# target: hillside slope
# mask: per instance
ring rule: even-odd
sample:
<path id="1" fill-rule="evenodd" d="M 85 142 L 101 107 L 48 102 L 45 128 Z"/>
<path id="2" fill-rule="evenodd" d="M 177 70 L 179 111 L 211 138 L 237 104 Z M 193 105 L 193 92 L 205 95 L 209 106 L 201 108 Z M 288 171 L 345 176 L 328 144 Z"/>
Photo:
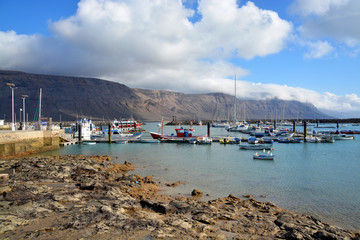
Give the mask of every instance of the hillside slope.
<path id="1" fill-rule="evenodd" d="M 33 121 L 39 99 L 39 89 L 42 88 L 42 116 L 51 117 L 56 121 L 63 120 L 73 120 L 77 118 L 86 117 L 99 120 L 103 119 L 108 120 L 133 117 L 141 120 L 158 121 L 163 117 L 169 121 L 174 115 L 179 120 L 211 120 L 234 119 L 234 97 L 229 95 L 220 93 L 200 94 L 189 94 L 160 90 L 133 89 L 119 83 L 93 78 L 70 77 L 35 74 L 11 71 L 0 71 L 0 114 L 0 118 L 5 117 L 7 121 L 11 121 L 11 90 L 5 83 L 12 83 L 16 84 L 15 95 L 15 113 L 19 116 L 22 105 L 21 95 L 25 94 L 29 96 L 26 100 L 26 111 L 29 117 L 29 121 Z M 237 119 L 280 119 L 284 118 L 301 119 L 315 119 L 330 118 L 329 116 L 320 112 L 311 104 L 306 104 L 295 101 L 285 101 L 277 99 L 265 100 L 237 100 Z"/>

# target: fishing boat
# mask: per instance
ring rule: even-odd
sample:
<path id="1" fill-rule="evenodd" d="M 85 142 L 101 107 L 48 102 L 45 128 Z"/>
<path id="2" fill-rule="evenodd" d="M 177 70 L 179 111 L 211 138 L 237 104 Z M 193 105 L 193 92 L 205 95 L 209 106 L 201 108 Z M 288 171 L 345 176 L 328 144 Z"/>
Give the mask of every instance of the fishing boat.
<path id="1" fill-rule="evenodd" d="M 247 150 L 263 150 L 263 149 L 267 150 L 271 150 L 272 148 L 272 144 L 240 144 L 239 147 L 240 149 Z"/>
<path id="2" fill-rule="evenodd" d="M 162 130 L 157 133 L 153 132 L 149 132 L 153 139 L 170 140 L 174 140 L 179 141 L 177 140 L 187 141 L 191 139 L 195 139 L 199 137 L 207 137 L 205 136 L 195 136 L 193 135 L 194 129 L 191 127 L 186 128 L 182 127 L 175 129 L 176 135 L 173 134 L 169 135 L 164 135 Z"/>
<path id="3" fill-rule="evenodd" d="M 118 130 L 121 132 L 133 132 L 133 131 L 141 129 L 141 127 L 143 124 L 138 122 L 132 118 L 125 120 L 121 119 L 120 121 L 115 119 L 111 124 L 112 131 L 113 130 Z"/>
<path id="4" fill-rule="evenodd" d="M 274 160 L 274 154 L 273 156 L 272 152 L 268 151 L 268 153 L 259 154 L 257 153 L 253 155 L 253 159 L 264 160 Z"/>

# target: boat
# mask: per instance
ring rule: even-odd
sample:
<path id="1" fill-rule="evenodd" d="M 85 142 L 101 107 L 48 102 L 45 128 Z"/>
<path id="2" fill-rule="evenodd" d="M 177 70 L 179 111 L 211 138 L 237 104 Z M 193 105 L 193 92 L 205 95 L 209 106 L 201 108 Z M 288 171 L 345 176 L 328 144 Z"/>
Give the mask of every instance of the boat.
<path id="1" fill-rule="evenodd" d="M 304 143 L 304 139 L 298 138 L 290 138 L 290 143 Z"/>
<path id="2" fill-rule="evenodd" d="M 197 144 L 211 144 L 212 142 L 212 138 L 210 137 L 198 137 L 196 138 Z"/>
<path id="3" fill-rule="evenodd" d="M 78 120 L 76 124 L 72 124 L 71 127 L 66 129 L 66 133 L 72 133 L 74 134 L 74 138 L 78 138 L 79 136 L 79 131 L 81 131 L 81 139 L 86 141 L 87 140 L 91 140 L 91 135 L 96 131 L 96 127 L 95 126 L 90 119 L 83 118 L 83 119 Z"/>
<path id="4" fill-rule="evenodd" d="M 305 142 L 310 143 L 317 143 L 321 142 L 321 139 L 319 137 L 311 136 L 312 137 L 307 137 L 305 138 Z"/>
<path id="5" fill-rule="evenodd" d="M 268 137 L 262 137 L 259 141 L 259 143 L 272 144 L 274 142 L 272 138 Z"/>
<path id="6" fill-rule="evenodd" d="M 220 138 L 219 141 L 220 144 L 229 144 L 230 142 L 231 141 L 227 138 Z"/>
<path id="7" fill-rule="evenodd" d="M 115 119 L 111 124 L 111 129 L 114 130 L 119 130 L 119 131 L 124 133 L 127 132 L 132 132 L 141 129 L 141 127 L 143 124 L 138 122 L 132 118 L 125 120 L 121 119 L 120 121 Z"/>
<path id="8" fill-rule="evenodd" d="M 111 132 L 111 137 L 112 141 L 123 140 L 132 140 L 141 139 L 141 138 L 143 134 L 142 132 L 131 133 L 127 132 L 122 132 L 122 130 L 118 129 L 112 129 Z M 107 129 L 103 129 L 105 130 L 102 130 L 100 135 L 96 135 L 92 136 L 92 140 L 108 140 L 109 138 L 109 130 Z"/>
<path id="9" fill-rule="evenodd" d="M 173 134 L 169 135 L 165 135 L 159 131 L 158 133 L 153 132 L 149 132 L 153 139 L 170 140 L 176 140 L 187 141 L 191 139 L 201 137 L 206 137 L 204 136 L 194 136 L 193 134 L 194 130 L 192 127 L 186 128 L 181 127 L 175 129 L 176 135 Z"/>
<path id="10" fill-rule="evenodd" d="M 335 140 L 353 140 L 354 138 L 354 136 L 350 136 L 345 134 L 339 134 L 337 135 L 332 135 L 332 138 Z"/>
<path id="11" fill-rule="evenodd" d="M 213 122 L 212 125 L 212 127 L 217 128 L 224 128 L 229 127 L 229 123 L 225 122 Z"/>
<path id="12" fill-rule="evenodd" d="M 240 149 L 249 150 L 262 150 L 266 149 L 267 150 L 271 150 L 272 148 L 272 144 L 240 144 L 239 147 Z"/>
<path id="13" fill-rule="evenodd" d="M 238 124 L 238 125 L 226 128 L 227 131 L 230 132 L 240 132 L 245 133 L 249 131 L 249 125 L 246 123 L 242 123 Z"/>
<path id="14" fill-rule="evenodd" d="M 128 142 L 128 140 L 122 139 L 114 141 L 118 144 L 127 144 Z"/>
<path id="15" fill-rule="evenodd" d="M 278 139 L 277 137 L 277 142 L 282 143 L 290 143 L 290 141 L 291 143 L 290 138 L 283 137 L 279 137 Z"/>
<path id="16" fill-rule="evenodd" d="M 334 143 L 335 141 L 332 136 L 328 135 L 325 135 L 320 137 L 320 142 L 323 143 Z"/>
<path id="17" fill-rule="evenodd" d="M 274 160 L 274 154 L 273 156 L 272 152 L 268 151 L 268 153 L 265 153 L 265 150 L 263 154 L 259 154 L 257 153 L 253 155 L 253 159 L 264 160 Z"/>
<path id="18" fill-rule="evenodd" d="M 87 141 L 81 143 L 84 145 L 94 145 L 97 143 L 95 142 L 85 142 Z"/>
<path id="19" fill-rule="evenodd" d="M 256 144 L 260 141 L 256 138 L 254 137 L 249 137 L 248 139 L 248 143 L 251 144 Z"/>

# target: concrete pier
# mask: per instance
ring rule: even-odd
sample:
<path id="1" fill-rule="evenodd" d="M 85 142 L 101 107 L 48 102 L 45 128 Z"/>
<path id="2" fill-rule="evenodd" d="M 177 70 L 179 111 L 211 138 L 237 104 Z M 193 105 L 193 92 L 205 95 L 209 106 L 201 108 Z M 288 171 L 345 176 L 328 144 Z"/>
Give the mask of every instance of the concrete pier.
<path id="1" fill-rule="evenodd" d="M 0 131 L 0 157 L 13 156 L 24 155 L 53 150 L 59 149 L 60 147 L 59 142 L 60 144 L 59 135 L 63 130 L 50 130 L 46 131 Z"/>

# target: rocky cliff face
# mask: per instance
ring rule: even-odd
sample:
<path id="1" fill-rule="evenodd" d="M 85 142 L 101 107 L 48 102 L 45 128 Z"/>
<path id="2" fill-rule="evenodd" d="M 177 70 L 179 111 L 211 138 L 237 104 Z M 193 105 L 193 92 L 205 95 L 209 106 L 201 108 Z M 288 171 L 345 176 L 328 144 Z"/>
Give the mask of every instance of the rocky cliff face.
<path id="1" fill-rule="evenodd" d="M 6 86 L 7 82 L 14 83 L 17 88 L 15 92 L 15 111 L 18 117 L 22 106 L 21 95 L 25 94 L 29 96 L 26 100 L 26 111 L 29 116 L 29 121 L 32 121 L 37 110 L 39 98 L 39 89 L 42 88 L 42 116 L 52 117 L 54 121 L 63 120 L 72 120 L 83 117 L 101 120 L 111 120 L 115 118 L 127 118 L 132 117 L 143 120 L 151 120 L 158 121 L 163 117 L 169 121 L 174 115 L 179 120 L 217 120 L 234 118 L 234 97 L 223 93 L 200 94 L 187 94 L 169 91 L 157 90 L 132 89 L 122 84 L 93 78 L 88 78 L 42 75 L 10 71 L 0 71 L 0 119 L 5 117 L 7 121 L 11 121 L 11 89 Z M 285 101 L 277 99 L 267 100 L 244 100 L 238 99 L 237 106 L 237 119 L 277 119 L 288 118 L 297 119 L 328 118 L 330 117 L 320 112 L 312 104 L 306 104 L 295 101 Z"/>

